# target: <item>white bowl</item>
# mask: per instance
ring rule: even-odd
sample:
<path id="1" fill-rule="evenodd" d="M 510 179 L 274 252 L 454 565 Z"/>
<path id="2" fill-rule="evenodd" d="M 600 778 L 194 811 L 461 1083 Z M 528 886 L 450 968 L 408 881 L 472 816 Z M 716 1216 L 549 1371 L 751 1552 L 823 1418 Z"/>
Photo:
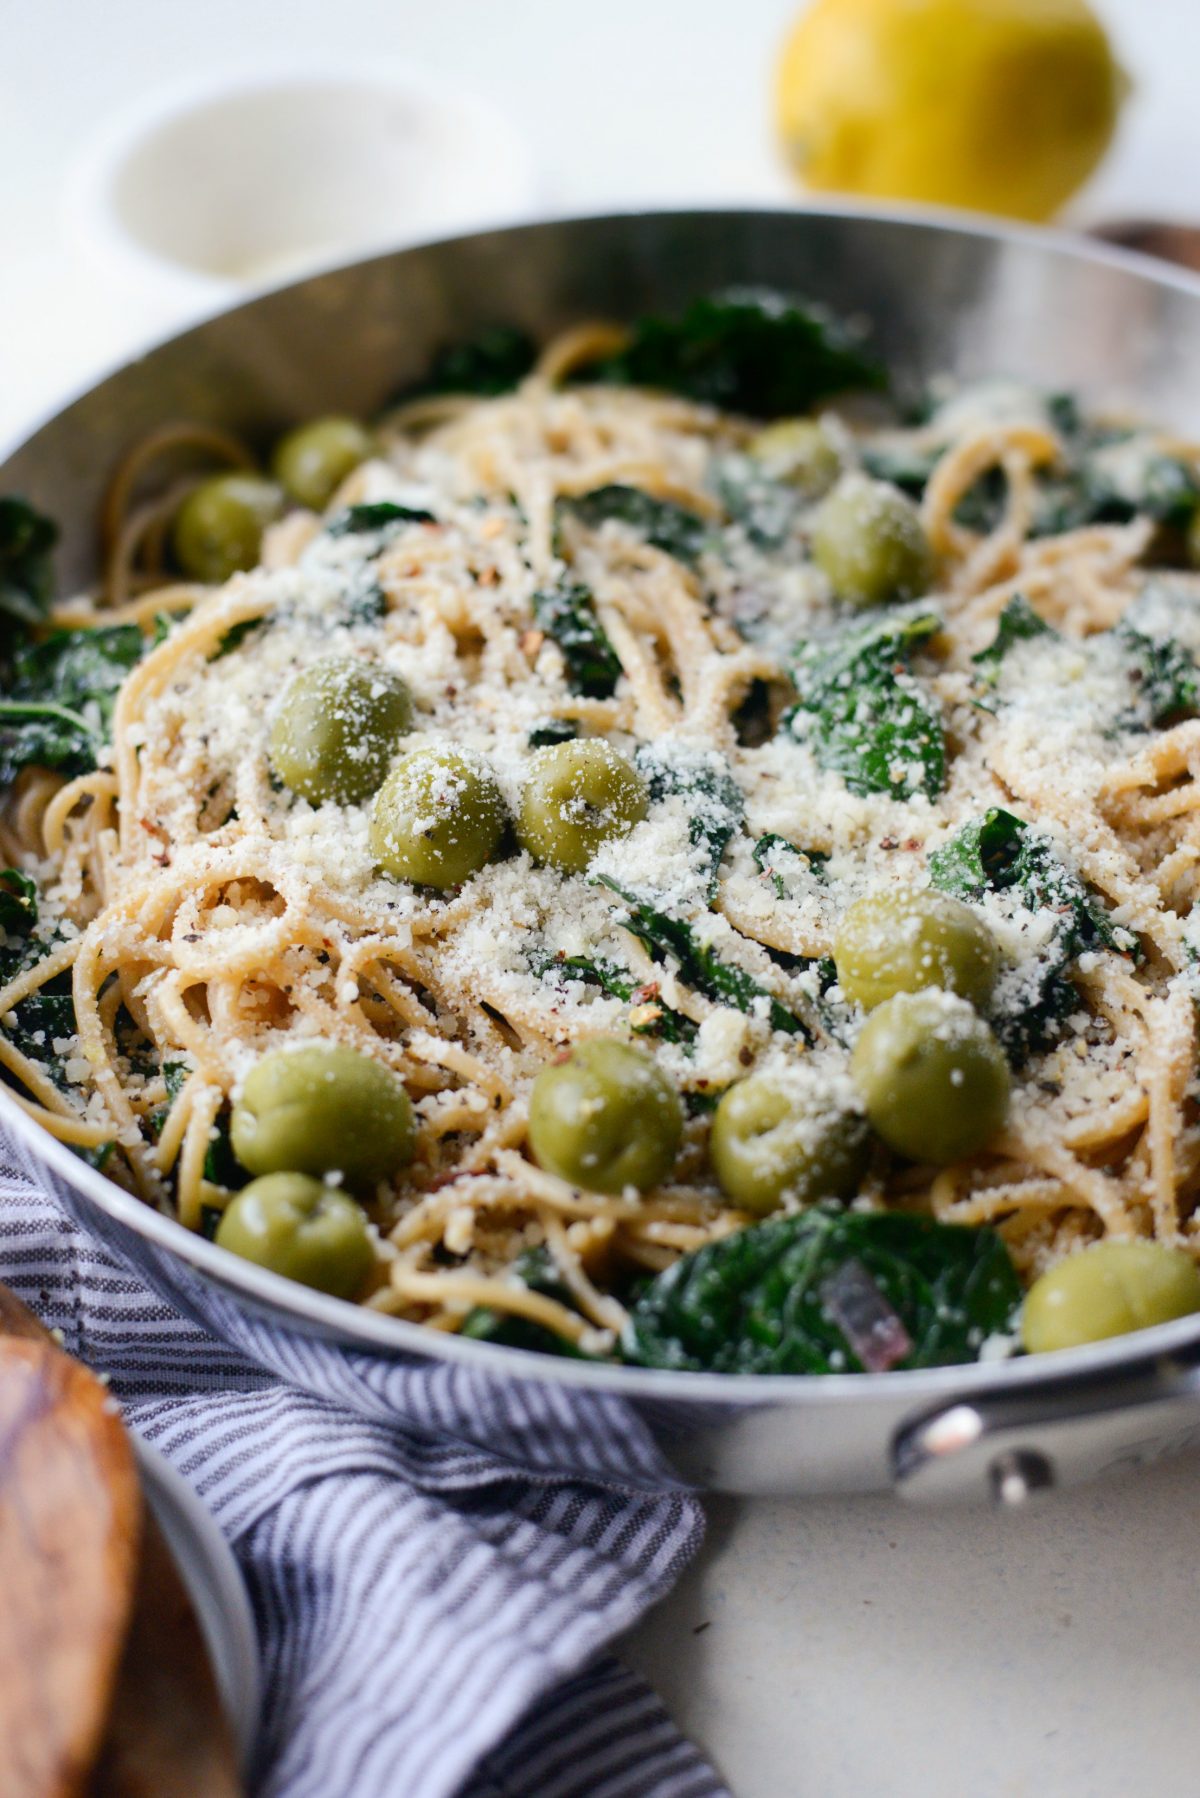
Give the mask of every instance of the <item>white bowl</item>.
<path id="1" fill-rule="evenodd" d="M 383 64 L 304 69 L 162 94 L 112 123 L 78 160 L 65 197 L 69 233 L 84 260 L 142 312 L 148 326 L 164 326 L 220 309 L 245 292 L 363 254 L 520 217 L 535 197 L 529 149 L 507 120 L 489 105 L 417 73 Z"/>

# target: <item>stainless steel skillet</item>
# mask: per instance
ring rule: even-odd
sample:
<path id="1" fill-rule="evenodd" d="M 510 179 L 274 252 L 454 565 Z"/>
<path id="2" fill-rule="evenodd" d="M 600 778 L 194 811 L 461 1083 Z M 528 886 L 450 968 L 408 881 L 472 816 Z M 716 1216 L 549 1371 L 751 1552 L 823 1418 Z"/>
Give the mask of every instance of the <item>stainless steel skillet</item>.
<path id="1" fill-rule="evenodd" d="M 945 369 L 965 377 L 1004 376 L 1120 402 L 1183 430 L 1200 431 L 1200 283 L 1123 255 L 1054 238 L 929 219 L 829 211 L 710 212 L 572 219 L 481 234 L 372 259 L 260 297 L 151 351 L 68 406 L 0 464 L 0 492 L 20 491 L 61 524 L 60 580 L 67 591 L 94 573 L 94 522 L 105 481 L 124 448 L 157 425 L 180 416 L 217 423 L 264 441 L 292 422 L 333 409 L 370 413 L 424 368 L 435 348 L 493 322 L 519 324 L 540 339 L 580 319 L 675 307 L 714 286 L 759 282 L 792 289 L 868 320 L 891 367 L 916 381 Z M 983 1494 L 1017 1500 L 1030 1490 L 1139 1463 L 1200 1439 L 1200 1318 L 1043 1359 L 919 1372 L 803 1379 L 665 1374 L 560 1361 L 437 1334 L 324 1297 L 228 1256 L 127 1195 L 46 1135 L 0 1088 L 0 1118 L 28 1164 L 49 1180 L 71 1214 L 168 1299 L 264 1366 L 384 1416 L 498 1449 L 517 1464 L 654 1486 L 678 1477 L 741 1493 L 790 1493 L 895 1487 L 911 1498 Z"/>

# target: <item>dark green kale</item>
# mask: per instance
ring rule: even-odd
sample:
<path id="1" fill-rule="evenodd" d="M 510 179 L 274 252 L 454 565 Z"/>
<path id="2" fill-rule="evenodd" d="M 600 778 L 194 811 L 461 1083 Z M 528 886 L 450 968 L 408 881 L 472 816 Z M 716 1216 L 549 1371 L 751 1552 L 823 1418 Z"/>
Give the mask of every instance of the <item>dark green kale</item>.
<path id="1" fill-rule="evenodd" d="M 652 545 L 690 566 L 694 565 L 710 534 L 709 527 L 698 514 L 672 501 L 657 498 L 637 487 L 612 483 L 578 496 L 560 498 L 556 505 L 556 515 L 573 515 L 588 529 L 596 529 L 611 519 L 626 525 Z"/>
<path id="2" fill-rule="evenodd" d="M 30 935 L 38 920 L 38 891 L 36 883 L 31 877 L 15 868 L 0 870 L 0 927 L 6 940 L 0 948 L 0 981 L 9 982 L 24 964 Z"/>
<path id="3" fill-rule="evenodd" d="M 621 672 L 621 664 L 597 616 L 593 597 L 588 588 L 579 583 L 565 582 L 555 587 L 541 590 L 533 595 L 532 606 L 535 625 L 560 648 L 565 662 L 568 683 L 575 692 L 585 697 L 601 699 L 612 695 Z"/>
<path id="4" fill-rule="evenodd" d="M 633 934 L 655 962 L 674 961 L 684 984 L 716 1003 L 749 1013 L 757 1010 L 764 1002 L 771 1029 L 802 1036 L 811 1043 L 815 1036 L 806 1023 L 773 996 L 742 968 L 722 960 L 710 946 L 699 942 L 691 926 L 660 911 L 628 891 L 606 875 L 598 875 L 596 881 L 616 894 L 628 908 L 627 917 L 619 921 Z"/>
<path id="5" fill-rule="evenodd" d="M 968 824 L 928 859 L 931 883 L 939 889 L 966 900 L 977 900 L 989 891 L 1015 890 L 1026 908 L 1033 912 L 1051 911 L 1063 917 L 1070 955 L 1104 947 L 1128 955 L 1135 943 L 1130 933 L 1113 922 L 1102 902 L 1062 860 L 1048 838 L 1006 810 L 994 808 Z"/>
<path id="6" fill-rule="evenodd" d="M 1029 911 L 1054 917 L 1054 931 L 1031 966 L 1001 976 L 987 1014 L 1002 1045 L 1015 1065 L 1054 1040 L 1063 1021 L 1079 1009 L 1079 998 L 1069 978 L 1070 965 L 1084 952 L 1105 948 L 1136 958 L 1139 948 L 1133 935 L 1114 923 L 1099 898 L 1063 862 L 1048 839 L 1009 812 L 996 807 L 964 827 L 928 860 L 931 885 L 967 901 L 1009 891 Z"/>
<path id="7" fill-rule="evenodd" d="M 818 880 L 824 880 L 824 865 L 829 858 L 819 852 L 803 851 L 776 833 L 766 833 L 757 840 L 753 847 L 752 856 L 759 873 L 770 878 L 777 898 L 786 900 L 788 893 L 786 881 L 778 869 L 779 858 L 794 857 L 807 864 L 807 870 Z"/>
<path id="8" fill-rule="evenodd" d="M 1011 1329 L 1022 1294 L 1007 1248 L 995 1231 L 945 1225 L 914 1215 L 854 1212 L 823 1204 L 797 1215 L 745 1228 L 682 1258 L 650 1283 L 633 1305 L 623 1347 L 626 1360 L 654 1368 L 742 1374 L 820 1374 L 864 1370 L 862 1337 L 844 1332 L 837 1288 L 849 1277 L 870 1299 L 874 1323 L 881 1319 L 894 1330 L 892 1353 L 882 1364 L 907 1369 L 973 1362 L 987 1336 Z"/>
<path id="9" fill-rule="evenodd" d="M 887 378 L 880 364 L 864 352 L 855 335 L 817 308 L 767 289 L 739 288 L 696 299 L 677 317 L 650 316 L 635 322 L 625 348 L 579 372 L 578 378 L 667 390 L 726 410 L 766 418 L 805 413 L 824 398 L 852 389 L 882 389 Z"/>
<path id="10" fill-rule="evenodd" d="M 862 465 L 867 474 L 896 486 L 913 498 L 920 499 L 936 465 L 944 453 L 944 445 L 928 448 L 917 448 L 900 440 L 894 444 L 864 444 L 861 454 Z"/>
<path id="11" fill-rule="evenodd" d="M 1118 625 L 1113 634 L 1128 654 L 1131 677 L 1138 687 L 1133 711 L 1136 719 L 1158 728 L 1195 714 L 1200 704 L 1200 677 L 1193 657 L 1172 638 L 1155 638 L 1142 632 L 1128 618 Z"/>
<path id="12" fill-rule="evenodd" d="M 1136 434 L 1084 430 L 1080 446 L 1065 473 L 1050 476 L 1043 482 L 1033 524 L 1034 535 L 1051 535 L 1097 523 L 1125 523 L 1144 515 L 1166 526 L 1185 527 L 1200 504 L 1200 485 L 1188 465 L 1158 450 L 1151 439 L 1139 439 Z"/>
<path id="13" fill-rule="evenodd" d="M 0 783 L 9 785 L 27 764 L 51 768 L 73 777 L 95 768 L 98 753 L 108 739 L 117 692 L 142 653 L 145 641 L 136 626 L 117 626 L 104 629 L 56 632 L 38 644 L 28 644 L 17 651 L 6 698 L 0 702 Z"/>
<path id="14" fill-rule="evenodd" d="M 806 495 L 793 484 L 772 477 L 754 457 L 732 453 L 715 461 L 710 477 L 712 488 L 733 522 L 742 526 L 748 539 L 761 549 L 779 549 L 791 535 L 807 499 Z"/>
<path id="15" fill-rule="evenodd" d="M 852 623 L 835 635 L 811 640 L 797 651 L 792 665 L 798 703 L 785 717 L 783 728 L 810 747 L 820 767 L 841 775 L 850 791 L 862 795 L 885 792 L 903 800 L 919 792 L 934 799 L 945 785 L 945 745 L 940 705 L 911 672 L 911 655 L 943 626 L 940 615 L 927 609 L 896 608 L 867 624 Z"/>
<path id="16" fill-rule="evenodd" d="M 22 499 L 15 496 L 0 496 L 0 638 L 8 638 L 15 630 L 19 638 L 29 627 L 44 623 L 53 595 L 51 555 L 58 538 L 58 528 L 47 518 L 38 513 Z"/>
<path id="17" fill-rule="evenodd" d="M 529 731 L 527 739 L 529 747 L 534 748 L 551 746 L 574 740 L 578 737 L 579 731 L 578 721 L 570 719 L 549 718 L 537 724 Z"/>
<path id="18" fill-rule="evenodd" d="M 264 622 L 260 617 L 241 620 L 224 632 L 218 640 L 209 660 L 214 661 L 221 659 L 237 650 L 255 632 L 263 628 Z"/>
<path id="19" fill-rule="evenodd" d="M 596 1359 L 587 1355 L 572 1342 L 544 1326 L 522 1316 L 485 1307 L 475 1307 L 466 1315 L 460 1334 L 473 1339 L 578 1359 Z M 516 1257 L 511 1271 L 527 1289 L 554 1299 L 572 1310 L 578 1309 L 574 1298 L 563 1281 L 548 1250 L 539 1246 Z"/>
<path id="20" fill-rule="evenodd" d="M 632 1033 L 674 1043 L 687 1043 L 693 1041 L 698 1026 L 685 1015 L 662 1003 L 654 992 L 638 982 L 628 970 L 604 957 L 560 954 L 531 954 L 530 965 L 536 977 L 559 985 L 568 980 L 581 981 L 625 1002 L 633 1002 L 648 1014 L 631 1024 Z"/>
<path id="21" fill-rule="evenodd" d="M 744 799 L 724 757 L 718 752 L 674 744 L 650 744 L 640 747 L 635 756 L 635 765 L 646 781 L 652 801 L 657 802 L 674 795 L 684 795 L 688 802 L 690 844 L 702 848 L 709 886 L 709 899 L 715 897 L 720 866 L 729 842 L 741 825 L 744 814 Z"/>
<path id="22" fill-rule="evenodd" d="M 389 500 L 350 506 L 337 514 L 325 527 L 328 535 L 335 537 L 387 530 L 390 526 L 408 523 L 437 523 L 435 515 L 425 509 L 410 507 Z"/>
<path id="23" fill-rule="evenodd" d="M 69 974 L 63 974 L 28 996 L 14 1007 L 4 1026 L 6 1038 L 23 1054 L 36 1063 L 62 1092 L 74 1091 L 66 1076 L 65 1057 L 54 1049 L 54 1042 L 75 1037 L 76 1023 Z M 0 870 L 0 921 L 5 939 L 0 948 L 0 983 L 6 984 L 46 957 L 52 945 L 36 936 L 39 912 L 37 883 L 16 869 Z"/>
<path id="24" fill-rule="evenodd" d="M 1131 689 L 1129 706 L 1111 722 L 1117 727 L 1130 729 L 1158 727 L 1196 713 L 1200 700 L 1200 677 L 1193 657 L 1174 638 L 1140 628 L 1137 607 L 1110 632 L 1091 637 L 1082 646 L 1083 654 L 1103 654 L 1107 645 L 1118 644 Z M 1002 612 L 994 641 L 972 659 L 978 670 L 977 685 L 986 692 L 1000 683 L 1004 661 L 1015 644 L 1042 636 L 1057 640 L 1058 635 L 1029 605 L 1022 595 L 1015 595 Z M 993 707 L 980 699 L 986 710 Z"/>
<path id="25" fill-rule="evenodd" d="M 406 399 L 435 394 L 466 394 L 491 397 L 513 390 L 534 367 L 536 350 L 532 340 L 524 333 L 511 327 L 493 326 L 471 340 L 442 348 L 434 358 L 427 376 L 404 391 L 400 398 Z"/>
<path id="26" fill-rule="evenodd" d="M 971 658 L 978 671 L 975 684 L 984 691 L 994 688 L 999 680 L 1002 665 L 1010 651 L 1016 644 L 1046 635 L 1058 636 L 1021 594 L 1016 594 L 1006 605 L 998 620 L 996 635 L 991 644 Z"/>
<path id="27" fill-rule="evenodd" d="M 219 1115 L 214 1126 L 203 1167 L 203 1178 L 211 1184 L 235 1191 L 247 1184 L 250 1176 L 237 1160 L 233 1152 L 230 1128 L 230 1110 L 227 1106 Z M 168 1104 L 152 1113 L 149 1120 L 151 1131 L 156 1137 L 161 1134 L 171 1106 L 178 1097 L 191 1071 L 185 1062 L 164 1061 L 161 1070 L 167 1093 Z"/>

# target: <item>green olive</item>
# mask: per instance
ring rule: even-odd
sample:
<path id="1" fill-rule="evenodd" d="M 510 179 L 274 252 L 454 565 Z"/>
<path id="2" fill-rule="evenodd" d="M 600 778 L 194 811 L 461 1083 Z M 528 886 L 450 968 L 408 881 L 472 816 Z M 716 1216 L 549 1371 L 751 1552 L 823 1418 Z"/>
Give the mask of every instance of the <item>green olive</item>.
<path id="1" fill-rule="evenodd" d="M 682 1136 L 683 1112 L 678 1093 L 646 1049 L 609 1039 L 594 1039 L 578 1045 L 566 1060 L 545 1067 L 534 1082 L 530 1106 L 529 1137 L 538 1164 L 570 1183 L 597 1192 L 618 1193 L 630 1186 L 644 1191 L 660 1183 L 669 1173 Z"/>
<path id="2" fill-rule="evenodd" d="M 415 1127 L 411 1103 L 399 1078 L 375 1058 L 345 1046 L 314 1042 L 298 1048 L 269 1051 L 251 1068 L 231 1116 L 232 1147 L 239 1162 L 253 1174 L 295 1172 L 316 1175 L 339 1171 L 351 1185 L 371 1186 L 389 1177 L 413 1158 Z"/>
<path id="3" fill-rule="evenodd" d="M 846 997 L 870 1010 L 900 992 L 915 992 L 930 986 L 945 988 L 981 1007 L 990 998 L 998 971 L 998 950 L 992 933 L 977 913 L 961 901 L 937 891 L 896 889 L 869 895 L 851 905 L 842 919 L 833 947 L 839 985 Z"/>
<path id="4" fill-rule="evenodd" d="M 864 1120 L 843 1109 L 821 1079 L 783 1078 L 766 1073 L 753 1075 L 728 1088 L 715 1111 L 710 1138 L 710 1157 L 721 1189 L 736 1206 L 762 1216 L 774 1210 L 789 1195 L 804 1205 L 824 1197 L 843 1198 L 852 1195 L 863 1173 L 869 1150 Z"/>
<path id="5" fill-rule="evenodd" d="M 376 795 L 370 829 L 370 848 L 380 866 L 395 878 L 443 889 L 461 884 L 493 858 L 507 820 L 503 797 L 480 759 L 452 749 L 430 747 L 408 754 L 394 769 Z"/>
<path id="6" fill-rule="evenodd" d="M 545 747 L 531 755 L 517 822 L 518 840 L 536 861 L 569 873 L 583 873 L 603 843 L 626 832 L 646 815 L 648 796 L 644 781 L 629 761 L 602 739 L 586 739 Z"/>
<path id="7" fill-rule="evenodd" d="M 288 788 L 316 805 L 325 800 L 354 804 L 366 800 L 382 783 L 399 739 L 411 729 L 413 713 L 412 697 L 403 679 L 387 670 L 348 658 L 327 658 L 299 672 L 286 688 L 270 734 L 270 766 Z"/>
<path id="8" fill-rule="evenodd" d="M 349 417 L 330 416 L 314 420 L 289 432 L 276 444 L 271 466 L 279 482 L 298 503 L 315 511 L 323 511 L 337 489 L 350 473 L 374 453 L 372 437 L 360 423 Z"/>
<path id="9" fill-rule="evenodd" d="M 828 578 L 837 596 L 857 606 L 873 606 L 887 601 L 917 597 L 927 591 L 933 573 L 932 556 L 914 504 L 895 487 L 857 474 L 845 477 L 821 504 L 813 523 L 812 549 L 815 561 Z"/>
<path id="10" fill-rule="evenodd" d="M 214 477 L 198 485 L 183 501 L 174 519 L 171 542 L 176 560 L 184 574 L 200 582 L 221 584 L 237 572 L 253 568 L 260 560 L 263 532 L 283 511 L 283 495 L 277 484 L 252 474 L 234 473 Z"/>
<path id="11" fill-rule="evenodd" d="M 871 1014 L 853 1049 L 849 1069 L 865 1106 L 869 1122 L 888 1147 L 914 1161 L 949 1164 L 984 1148 L 1006 1119 L 1010 1086 L 1008 1066 L 995 1036 L 965 1000 L 932 987 L 914 994 L 902 993 L 881 1003 Z"/>
<path id="12" fill-rule="evenodd" d="M 338 1189 L 302 1173 L 278 1172 L 254 1180 L 233 1198 L 220 1220 L 215 1239 L 219 1246 L 247 1260 L 317 1290 L 348 1299 L 358 1296 L 374 1261 L 365 1215 L 353 1199 Z"/>
<path id="13" fill-rule="evenodd" d="M 1025 1348 L 1032 1353 L 1072 1347 L 1130 1332 L 1200 1311 L 1200 1271 L 1184 1251 L 1146 1240 L 1105 1240 L 1070 1255 L 1036 1280 L 1026 1296 L 1022 1317 L 1022 1336 Z"/>
<path id="14" fill-rule="evenodd" d="M 841 459 L 836 446 L 822 423 L 808 419 L 783 419 L 761 430 L 750 443 L 749 452 L 769 476 L 795 487 L 812 499 L 819 498 L 835 484 L 841 471 Z"/>

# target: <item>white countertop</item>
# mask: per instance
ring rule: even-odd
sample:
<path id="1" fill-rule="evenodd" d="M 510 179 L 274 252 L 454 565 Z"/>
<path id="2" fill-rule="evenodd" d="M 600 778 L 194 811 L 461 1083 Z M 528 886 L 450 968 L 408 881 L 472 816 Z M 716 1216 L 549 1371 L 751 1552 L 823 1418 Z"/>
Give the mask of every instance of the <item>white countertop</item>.
<path id="1" fill-rule="evenodd" d="M 1200 1459 L 1186 1458 L 1115 1484 L 1059 1495 L 1025 1515 L 909 1511 L 890 1499 L 712 1504 L 707 1548 L 679 1588 L 624 1646 L 744 1798 L 1188 1798 L 1200 1788 L 1200 1714 L 1194 1697 L 1200 1637 Z M 78 263 L 61 223 L 65 171 L 106 118 L 166 82 L 263 71 L 297 59 L 384 56 L 422 66 L 501 104 L 530 136 L 544 210 L 587 210 L 614 204 L 786 198 L 788 188 L 771 152 L 766 97 L 772 52 L 795 7 L 786 0 L 610 0 L 601 8 L 570 0 L 441 0 L 424 7 L 398 0 L 314 0 L 3 0 L 4 52 L 0 64 L 0 441 L 146 339 L 147 318 Z M 1080 218 L 1153 212 L 1200 217 L 1195 79 L 1200 23 L 1196 0 L 1109 0 L 1103 5 L 1137 85 L 1115 153 L 1078 208 Z"/>

